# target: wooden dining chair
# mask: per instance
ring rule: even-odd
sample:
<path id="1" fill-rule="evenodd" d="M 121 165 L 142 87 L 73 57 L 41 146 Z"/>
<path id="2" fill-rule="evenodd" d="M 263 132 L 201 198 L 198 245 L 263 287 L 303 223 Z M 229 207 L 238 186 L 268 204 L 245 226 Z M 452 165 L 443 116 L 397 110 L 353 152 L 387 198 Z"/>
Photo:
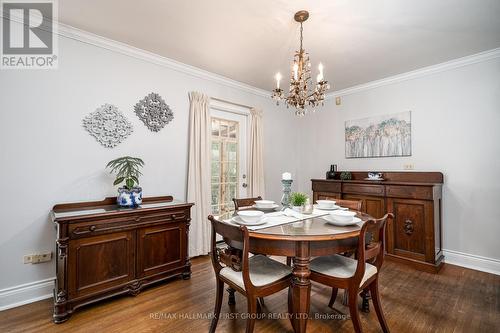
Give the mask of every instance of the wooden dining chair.
<path id="1" fill-rule="evenodd" d="M 310 279 L 328 286 L 332 287 L 333 291 L 329 306 L 333 306 L 337 293 L 339 288 L 348 290 L 349 312 L 355 331 L 359 333 L 362 329 L 358 310 L 357 299 L 359 293 L 364 290 L 369 290 L 377 316 L 383 332 L 390 332 L 382 310 L 378 286 L 378 275 L 382 266 L 384 255 L 385 232 L 386 222 L 388 218 L 393 218 L 393 214 L 389 213 L 380 219 L 372 219 L 365 222 L 361 229 L 358 241 L 357 253 L 357 260 L 340 255 L 325 256 L 316 258 L 311 261 L 310 266 L 311 272 Z M 377 233 L 379 237 L 377 241 L 366 242 L 366 236 L 367 232 Z"/>
<path id="2" fill-rule="evenodd" d="M 215 332 L 220 314 L 225 283 L 235 290 L 247 297 L 248 315 L 246 321 L 246 333 L 252 333 L 254 328 L 257 308 L 257 298 L 267 296 L 289 287 L 291 280 L 291 268 L 274 260 L 262 255 L 254 255 L 249 258 L 249 236 L 247 228 L 244 226 L 239 227 L 230 225 L 219 221 L 210 215 L 208 218 L 210 220 L 212 228 L 211 251 L 211 258 L 216 277 L 216 299 L 214 313 L 209 332 L 211 333 Z M 234 251 L 228 251 L 217 246 L 216 239 L 216 234 L 220 234 L 228 245 L 241 244 L 241 256 L 234 255 Z"/>
<path id="3" fill-rule="evenodd" d="M 255 204 L 255 201 L 260 200 L 262 200 L 262 197 L 260 196 L 253 198 L 242 198 L 238 199 L 234 198 L 232 199 L 234 203 L 235 209 L 235 210 L 239 210 L 241 208 L 250 207 Z"/>
<path id="4" fill-rule="evenodd" d="M 361 211 L 362 207 L 362 201 L 360 200 L 353 200 L 337 199 L 333 199 L 336 201 L 336 205 L 347 208 L 351 210 L 357 211 Z"/>

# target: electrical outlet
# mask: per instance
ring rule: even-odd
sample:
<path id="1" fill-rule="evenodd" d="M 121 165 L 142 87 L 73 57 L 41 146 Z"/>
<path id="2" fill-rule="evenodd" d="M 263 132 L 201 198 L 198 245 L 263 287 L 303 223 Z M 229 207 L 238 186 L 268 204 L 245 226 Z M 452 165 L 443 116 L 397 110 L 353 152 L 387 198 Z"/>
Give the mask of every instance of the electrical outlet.
<path id="1" fill-rule="evenodd" d="M 336 105 L 341 105 L 341 97 L 336 97 L 335 99 Z"/>
<path id="2" fill-rule="evenodd" d="M 23 258 L 24 265 L 29 263 L 36 264 L 51 261 L 52 257 L 52 252 L 45 252 L 43 253 L 37 254 L 33 254 L 25 255 Z"/>
<path id="3" fill-rule="evenodd" d="M 404 170 L 414 170 L 414 164 L 412 163 L 408 163 L 410 164 L 404 164 Z"/>

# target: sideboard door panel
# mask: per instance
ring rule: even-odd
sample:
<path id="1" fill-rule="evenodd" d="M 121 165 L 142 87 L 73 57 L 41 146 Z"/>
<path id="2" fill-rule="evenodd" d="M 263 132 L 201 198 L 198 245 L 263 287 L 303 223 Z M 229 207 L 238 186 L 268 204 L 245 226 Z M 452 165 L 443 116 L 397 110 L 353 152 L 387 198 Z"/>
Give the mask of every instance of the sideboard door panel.
<path id="1" fill-rule="evenodd" d="M 176 222 L 152 227 L 144 228 L 138 230 L 138 249 L 137 272 L 139 277 L 144 277 L 178 268 L 183 266 L 186 255 L 186 229 L 184 221 L 180 223 Z"/>
<path id="2" fill-rule="evenodd" d="M 405 199 L 388 199 L 388 211 L 395 215 L 394 219 L 390 224 L 388 230 L 388 235 L 390 239 L 388 242 L 388 252 L 413 259 L 424 261 L 431 258 L 427 258 L 426 240 L 426 235 L 432 235 L 432 231 L 428 230 L 426 223 L 432 225 L 432 207 L 427 207 L 433 204 L 426 201 Z"/>
<path id="3" fill-rule="evenodd" d="M 110 235 L 106 235 L 84 238 L 70 242 L 68 261 L 68 290 L 70 297 L 78 297 L 88 295 L 94 292 L 120 285 L 134 279 L 135 271 L 135 259 L 134 255 L 135 247 L 135 241 L 134 232 L 121 232 Z"/>

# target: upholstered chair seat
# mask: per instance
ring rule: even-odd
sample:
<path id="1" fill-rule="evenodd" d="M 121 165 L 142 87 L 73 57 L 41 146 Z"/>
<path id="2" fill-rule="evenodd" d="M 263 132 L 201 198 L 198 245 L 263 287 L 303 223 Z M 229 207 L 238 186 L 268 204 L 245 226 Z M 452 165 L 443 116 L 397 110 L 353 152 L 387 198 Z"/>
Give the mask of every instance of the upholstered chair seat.
<path id="1" fill-rule="evenodd" d="M 249 271 L 252 284 L 256 286 L 263 286 L 279 280 L 285 277 L 291 273 L 291 267 L 285 265 L 279 262 L 262 255 L 255 255 L 249 258 Z M 245 289 L 242 272 L 238 272 L 228 267 L 223 267 L 220 272 L 220 275 L 234 283 L 243 289 Z"/>
<path id="2" fill-rule="evenodd" d="M 350 278 L 354 276 L 356 271 L 357 265 L 358 264 L 357 260 L 347 257 L 339 255 L 333 255 L 327 256 L 318 257 L 312 260 L 310 264 L 310 270 L 326 275 L 338 278 Z M 377 273 L 377 267 L 366 262 L 365 267 L 365 272 L 360 285 L 362 285 L 371 277 Z"/>

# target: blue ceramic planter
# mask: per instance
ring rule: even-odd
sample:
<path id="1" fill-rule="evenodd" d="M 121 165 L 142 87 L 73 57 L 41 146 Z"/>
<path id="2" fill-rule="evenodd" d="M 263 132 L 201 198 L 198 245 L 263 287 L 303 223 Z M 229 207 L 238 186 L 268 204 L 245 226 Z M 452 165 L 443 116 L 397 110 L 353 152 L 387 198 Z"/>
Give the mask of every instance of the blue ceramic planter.
<path id="1" fill-rule="evenodd" d="M 136 207 L 141 204 L 142 204 L 142 188 L 140 187 L 135 187 L 130 190 L 127 189 L 123 187 L 122 187 L 118 189 L 117 204 L 122 207 Z"/>

